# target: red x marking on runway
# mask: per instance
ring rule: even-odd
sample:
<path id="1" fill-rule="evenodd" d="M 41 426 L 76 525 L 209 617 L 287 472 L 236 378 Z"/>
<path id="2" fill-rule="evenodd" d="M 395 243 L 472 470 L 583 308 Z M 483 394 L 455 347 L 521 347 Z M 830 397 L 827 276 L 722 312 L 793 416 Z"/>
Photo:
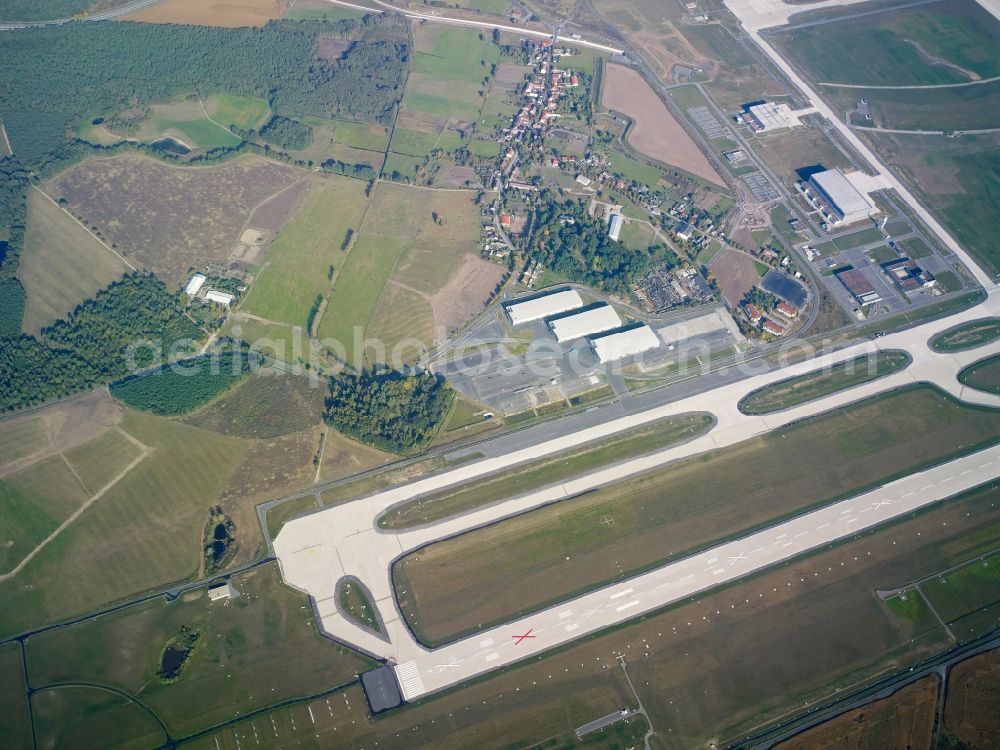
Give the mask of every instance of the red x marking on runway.
<path id="1" fill-rule="evenodd" d="M 531 638 L 536 638 L 536 636 L 532 635 L 533 629 L 529 629 L 525 634 L 512 636 L 515 640 L 514 645 L 519 645 L 523 640 Z"/>

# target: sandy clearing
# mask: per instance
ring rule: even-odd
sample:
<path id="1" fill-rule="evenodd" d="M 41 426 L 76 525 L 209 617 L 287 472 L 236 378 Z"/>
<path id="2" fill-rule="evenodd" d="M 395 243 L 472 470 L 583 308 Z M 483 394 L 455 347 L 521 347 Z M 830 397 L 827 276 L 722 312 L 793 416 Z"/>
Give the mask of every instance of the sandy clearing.
<path id="1" fill-rule="evenodd" d="M 602 103 L 608 108 L 626 115 L 635 122 L 628 136 L 629 143 L 641 153 L 664 164 L 675 166 L 716 185 L 725 186 L 724 182 L 697 146 L 638 72 L 622 65 L 608 64 L 605 68 L 605 78 L 602 89 Z"/>

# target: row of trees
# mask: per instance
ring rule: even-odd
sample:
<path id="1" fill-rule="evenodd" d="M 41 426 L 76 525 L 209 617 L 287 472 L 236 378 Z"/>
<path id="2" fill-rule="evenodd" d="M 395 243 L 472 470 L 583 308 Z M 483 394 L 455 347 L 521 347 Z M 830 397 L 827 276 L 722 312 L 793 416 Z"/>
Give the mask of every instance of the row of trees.
<path id="1" fill-rule="evenodd" d="M 217 91 L 266 98 L 276 114 L 286 117 L 321 116 L 385 123 L 391 122 L 404 85 L 409 51 L 405 27 L 396 19 L 370 15 L 362 21 L 274 21 L 261 28 L 228 28 L 131 23 L 70 24 L 25 30 L 0 36 L 0 113 L 16 152 L 24 163 L 35 167 L 66 143 L 66 130 L 99 113 L 109 114 L 196 91 L 206 94 Z M 330 62 L 316 56 L 316 45 L 321 36 L 361 36 L 344 58 Z"/>
<path id="2" fill-rule="evenodd" d="M 363 371 L 357 374 L 345 372 L 330 378 L 330 395 L 326 402 L 325 420 L 339 431 L 359 441 L 393 453 L 404 454 L 419 450 L 429 442 L 450 410 L 454 396 L 450 386 L 435 375 L 426 372 L 410 376 L 394 371 L 377 372 Z"/>
<path id="3" fill-rule="evenodd" d="M 641 250 L 630 249 L 624 243 L 609 238 L 607 224 L 602 220 L 589 216 L 584 202 L 571 199 L 560 202 L 547 190 L 541 192 L 535 210 L 535 226 L 527 252 L 528 256 L 539 261 L 546 268 L 565 278 L 608 292 L 627 295 L 632 282 L 648 273 L 655 261 L 668 253 L 663 245 L 654 245 Z"/>
<path id="4" fill-rule="evenodd" d="M 186 316 L 178 293 L 172 293 L 152 274 L 134 273 L 125 276 L 80 305 L 67 317 L 42 330 L 39 339 L 29 335 L 0 337 L 0 411 L 6 412 L 70 394 L 118 379 L 161 362 L 168 356 L 190 351 L 203 332 Z"/>

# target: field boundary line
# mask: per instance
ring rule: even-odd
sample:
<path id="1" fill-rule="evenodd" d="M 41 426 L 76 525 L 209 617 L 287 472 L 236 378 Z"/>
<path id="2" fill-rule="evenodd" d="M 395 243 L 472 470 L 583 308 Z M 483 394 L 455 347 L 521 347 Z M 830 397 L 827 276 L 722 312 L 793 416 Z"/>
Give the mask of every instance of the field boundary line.
<path id="1" fill-rule="evenodd" d="M 153 452 L 152 448 L 143 444 L 134 437 L 120 428 L 117 428 L 119 433 L 141 448 L 141 453 L 116 475 L 103 487 L 86 501 L 43 540 L 10 571 L 0 576 L 0 583 L 15 576 L 46 546 L 70 525 L 92 505 L 111 489 L 149 455 Z"/>
<path id="2" fill-rule="evenodd" d="M 134 271 L 139 271 L 132 263 L 106 243 L 70 212 L 62 206 L 37 185 L 31 186 L 60 210 L 68 216 L 81 227 L 104 247 L 116 256 L 130 268 Z"/>
<path id="3" fill-rule="evenodd" d="M 207 120 L 221 128 L 227 132 L 243 141 L 243 139 L 230 129 L 212 118 L 208 113 L 203 100 L 199 92 L 198 97 L 199 103 L 204 115 Z"/>

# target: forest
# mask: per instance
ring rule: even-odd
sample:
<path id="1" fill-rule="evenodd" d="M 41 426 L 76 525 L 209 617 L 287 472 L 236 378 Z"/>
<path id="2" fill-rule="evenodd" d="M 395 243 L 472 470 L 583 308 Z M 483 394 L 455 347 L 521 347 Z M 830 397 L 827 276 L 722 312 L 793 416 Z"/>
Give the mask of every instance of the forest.
<path id="1" fill-rule="evenodd" d="M 130 373 L 156 365 L 170 357 L 191 353 L 203 333 L 184 313 L 179 294 L 170 292 L 161 281 L 151 274 L 133 273 L 124 276 L 75 308 L 68 317 L 42 330 L 39 339 L 29 335 L 0 337 L 0 400 L 0 413 L 36 404 L 122 378 Z"/>
<path id="2" fill-rule="evenodd" d="M 330 394 L 326 402 L 325 420 L 336 429 L 354 439 L 383 450 L 399 454 L 413 453 L 427 445 L 450 410 L 454 396 L 450 386 L 433 374 L 425 372 L 411 376 L 395 371 L 377 372 L 363 371 L 357 374 L 342 372 L 330 379 Z"/>
<path id="3" fill-rule="evenodd" d="M 631 283 L 646 274 L 657 259 L 665 256 L 669 251 L 662 245 L 654 245 L 642 250 L 635 250 L 609 237 L 606 221 L 589 216 L 583 202 L 570 199 L 560 203 L 547 191 L 541 191 L 536 209 L 535 227 L 526 253 L 556 275 L 608 292 L 629 295 Z"/>
<path id="4" fill-rule="evenodd" d="M 229 389 L 252 371 L 254 361 L 248 353 L 239 349 L 233 349 L 169 363 L 151 372 L 128 377 L 111 385 L 110 390 L 111 395 L 131 407 L 163 416 L 173 416 L 183 414 L 201 406 Z"/>
<path id="5" fill-rule="evenodd" d="M 313 141 L 313 131 L 311 127 L 288 118 L 275 116 L 261 128 L 260 135 L 267 143 L 279 146 L 287 150 L 301 150 L 307 148 Z"/>
<path id="6" fill-rule="evenodd" d="M 0 114 L 16 153 L 24 165 L 36 166 L 67 143 L 65 131 L 93 118 L 195 92 L 204 95 L 221 92 L 266 98 L 275 114 L 290 117 L 309 115 L 386 123 L 392 119 L 404 85 L 408 58 L 408 40 L 404 26 L 397 20 L 371 14 L 360 21 L 273 21 L 261 28 L 224 28 L 118 22 L 75 24 L 21 30 L 14 34 L 0 34 Z M 320 37 L 360 37 L 344 58 L 329 63 L 315 54 Z"/>

